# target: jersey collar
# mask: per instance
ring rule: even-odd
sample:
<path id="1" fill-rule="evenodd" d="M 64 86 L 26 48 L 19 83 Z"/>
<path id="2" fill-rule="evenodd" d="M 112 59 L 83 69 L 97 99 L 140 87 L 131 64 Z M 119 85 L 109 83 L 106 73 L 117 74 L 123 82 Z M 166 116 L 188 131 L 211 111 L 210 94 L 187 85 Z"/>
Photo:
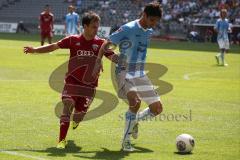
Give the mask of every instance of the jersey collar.
<path id="1" fill-rule="evenodd" d="M 137 21 L 136 19 L 136 22 L 139 28 L 143 30 L 145 32 L 149 29 L 145 29 L 140 25 L 139 20 L 140 22 L 139 18 Z"/>

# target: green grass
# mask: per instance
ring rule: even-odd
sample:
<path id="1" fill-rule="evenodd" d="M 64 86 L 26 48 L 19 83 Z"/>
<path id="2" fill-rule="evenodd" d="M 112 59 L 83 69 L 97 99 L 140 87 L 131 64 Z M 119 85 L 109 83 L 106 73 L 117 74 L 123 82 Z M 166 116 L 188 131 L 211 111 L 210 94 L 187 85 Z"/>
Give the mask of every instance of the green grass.
<path id="1" fill-rule="evenodd" d="M 160 79 L 173 85 L 173 90 L 161 96 L 164 106 L 163 114 L 168 115 L 174 114 L 189 115 L 191 110 L 191 119 L 177 121 L 162 119 L 141 123 L 139 139 L 132 141 L 139 150 L 133 153 L 124 153 L 120 151 L 121 139 L 123 131 L 124 122 L 121 117 L 127 109 L 127 106 L 121 99 L 114 110 L 98 118 L 83 122 L 76 131 L 69 130 L 68 138 L 69 142 L 68 148 L 64 151 L 55 150 L 59 129 L 59 120 L 55 115 L 54 108 L 60 100 L 60 94 L 49 87 L 48 80 L 53 70 L 62 64 L 68 59 L 67 50 L 59 50 L 51 54 L 33 56 L 22 54 L 23 46 L 28 45 L 39 46 L 38 36 L 0 34 L 0 75 L 0 151 L 0 160 L 46 159 L 55 160 L 66 159 L 70 160 L 77 159 L 103 159 L 116 160 L 120 159 L 153 160 L 159 159 L 166 160 L 190 159 L 199 160 L 207 159 L 222 160 L 235 160 L 240 158 L 240 117 L 240 47 L 234 46 L 227 56 L 228 67 L 216 67 L 214 56 L 217 51 L 217 44 L 178 42 L 154 42 L 152 46 L 148 51 L 148 62 L 165 65 L 169 69 Z M 189 133 L 195 138 L 196 144 L 192 155 L 181 155 L 175 154 L 175 137 L 182 133 Z M 116 95 L 111 80 L 110 62 L 104 58 L 104 72 L 100 78 L 98 89 Z M 96 98 L 90 108 L 94 110 L 102 101 Z M 142 105 L 142 110 L 147 105 Z M 187 81 L 184 76 L 189 78 Z M 157 68 L 154 72 L 158 72 Z"/>

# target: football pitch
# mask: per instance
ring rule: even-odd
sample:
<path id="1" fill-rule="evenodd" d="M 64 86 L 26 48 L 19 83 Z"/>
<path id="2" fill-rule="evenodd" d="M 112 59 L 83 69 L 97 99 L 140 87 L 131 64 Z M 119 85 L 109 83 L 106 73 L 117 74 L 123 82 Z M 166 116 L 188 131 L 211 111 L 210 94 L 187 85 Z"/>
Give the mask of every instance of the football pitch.
<path id="1" fill-rule="evenodd" d="M 121 159 L 142 160 L 172 160 L 185 159 L 202 160 L 206 159 L 223 160 L 235 160 L 240 158 L 240 46 L 232 46 L 231 52 L 225 56 L 229 66 L 225 67 L 217 66 L 214 57 L 218 50 L 217 44 L 205 43 L 177 42 L 152 42 L 147 54 L 147 63 L 156 65 L 148 72 L 154 75 L 160 75 L 159 79 L 152 79 L 154 85 L 164 85 L 168 83 L 168 87 L 158 86 L 164 106 L 162 115 L 148 121 L 140 122 L 138 139 L 132 141 L 137 151 L 130 153 L 120 151 L 124 124 L 124 114 L 127 109 L 127 104 L 122 100 L 118 98 L 114 88 L 110 61 L 103 59 L 104 71 L 100 76 L 98 89 L 96 97 L 90 108 L 92 115 L 89 120 L 82 122 L 76 130 L 69 129 L 67 138 L 68 144 L 66 150 L 57 150 L 56 146 L 59 132 L 59 119 L 56 115 L 56 107 L 60 100 L 60 93 L 51 88 L 49 79 L 53 71 L 68 60 L 68 50 L 59 50 L 51 54 L 35 55 L 24 55 L 23 46 L 29 45 L 36 46 L 40 44 L 36 35 L 22 35 L 0 34 L 0 160 L 57 160 L 100 159 L 117 160 Z M 176 153 L 175 139 L 178 135 L 186 132 L 195 138 L 195 147 L 192 154 L 182 155 Z M 146 104 L 142 103 L 141 109 L 145 108 Z M 100 105 L 104 109 L 99 109 Z"/>

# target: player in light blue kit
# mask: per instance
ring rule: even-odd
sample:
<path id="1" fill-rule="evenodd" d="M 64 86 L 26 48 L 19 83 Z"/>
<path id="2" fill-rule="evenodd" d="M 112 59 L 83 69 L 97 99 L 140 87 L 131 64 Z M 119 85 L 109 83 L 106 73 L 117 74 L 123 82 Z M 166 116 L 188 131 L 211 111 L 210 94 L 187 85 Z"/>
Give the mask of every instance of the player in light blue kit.
<path id="1" fill-rule="evenodd" d="M 79 15 L 75 12 L 73 11 L 75 10 L 74 6 L 70 5 L 68 8 L 68 12 L 70 12 L 66 15 L 65 20 L 65 32 L 66 36 L 79 34 L 79 30 L 80 24 Z"/>
<path id="2" fill-rule="evenodd" d="M 231 28 L 227 19 L 226 20 L 227 15 L 227 11 L 226 9 L 222 9 L 220 13 L 220 17 L 222 17 L 218 19 L 214 28 L 215 30 L 218 34 L 217 39 L 220 50 L 220 53 L 215 56 L 216 59 L 219 66 L 220 65 L 226 66 L 229 65 L 225 62 L 224 57 L 225 54 L 229 48 L 229 42 L 228 33 L 231 32 Z"/>
<path id="3" fill-rule="evenodd" d="M 111 44 L 119 45 L 120 54 L 119 57 L 118 64 L 116 67 L 116 76 L 118 87 L 118 97 L 128 100 L 129 108 L 125 115 L 126 120 L 123 138 L 122 143 L 122 149 L 125 151 L 135 151 L 131 144 L 130 137 L 131 136 L 136 139 L 138 135 L 138 121 L 145 120 L 148 118 L 156 116 L 162 112 L 162 103 L 160 102 L 160 98 L 158 94 L 154 89 L 153 85 L 146 75 L 144 71 L 144 67 L 146 58 L 147 48 L 149 44 L 150 38 L 153 32 L 152 28 L 155 27 L 160 20 L 162 16 L 162 11 L 158 2 L 154 2 L 146 5 L 142 14 L 141 18 L 134 21 L 128 23 L 120 27 L 117 31 L 110 35 L 109 40 Z M 141 101 L 145 101 L 148 105 L 146 109 L 138 113 L 140 106 Z"/>

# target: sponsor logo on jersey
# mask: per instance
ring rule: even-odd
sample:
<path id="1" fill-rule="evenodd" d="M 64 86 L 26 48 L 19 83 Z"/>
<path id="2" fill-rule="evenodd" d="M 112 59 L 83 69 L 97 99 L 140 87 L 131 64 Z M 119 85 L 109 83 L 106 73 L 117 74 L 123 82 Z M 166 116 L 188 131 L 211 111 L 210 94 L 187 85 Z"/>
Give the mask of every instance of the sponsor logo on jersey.
<path id="1" fill-rule="evenodd" d="M 92 51 L 78 50 L 77 53 L 78 56 L 87 56 L 92 57 L 94 54 L 94 52 Z"/>
<path id="2" fill-rule="evenodd" d="M 129 40 L 124 40 L 120 42 L 119 47 L 122 49 L 127 49 L 131 47 L 132 47 L 132 42 Z"/>

